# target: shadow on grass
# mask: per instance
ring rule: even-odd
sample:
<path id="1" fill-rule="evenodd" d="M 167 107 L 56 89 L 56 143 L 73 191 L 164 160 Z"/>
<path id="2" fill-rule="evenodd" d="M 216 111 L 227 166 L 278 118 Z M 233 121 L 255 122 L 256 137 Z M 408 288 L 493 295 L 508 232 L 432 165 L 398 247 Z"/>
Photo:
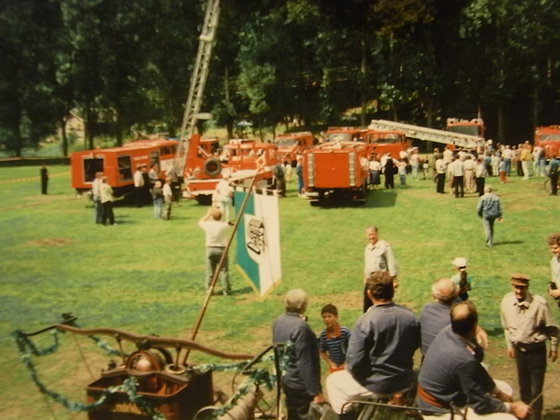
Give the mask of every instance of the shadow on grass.
<path id="1" fill-rule="evenodd" d="M 369 192 L 366 202 L 365 207 L 369 208 L 373 208 L 394 207 L 396 203 L 397 193 L 395 190 L 375 190 Z"/>
<path id="2" fill-rule="evenodd" d="M 238 289 L 234 289 L 231 291 L 231 295 L 236 295 L 253 294 L 254 292 L 252 288 L 248 286 Z"/>
<path id="3" fill-rule="evenodd" d="M 509 245 L 516 245 L 523 244 L 524 242 L 520 240 L 514 240 L 512 241 L 500 241 L 494 242 L 494 246 Z"/>
<path id="4" fill-rule="evenodd" d="M 353 201 L 346 198 L 339 198 L 333 197 L 328 199 L 324 199 L 320 201 L 311 201 L 310 203 L 313 207 L 328 208 L 353 208 L 360 207 L 371 208 L 394 207 L 396 202 L 397 193 L 396 190 L 374 190 L 367 193 L 365 202 L 358 200 Z"/>

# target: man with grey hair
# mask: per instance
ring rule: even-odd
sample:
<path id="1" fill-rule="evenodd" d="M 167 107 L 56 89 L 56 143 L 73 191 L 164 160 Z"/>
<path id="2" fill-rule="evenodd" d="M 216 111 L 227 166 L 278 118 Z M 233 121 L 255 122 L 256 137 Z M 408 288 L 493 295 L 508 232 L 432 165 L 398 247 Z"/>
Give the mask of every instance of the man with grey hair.
<path id="1" fill-rule="evenodd" d="M 364 313 L 373 304 L 367 293 L 366 281 L 372 272 L 383 271 L 388 272 L 393 280 L 395 289 L 399 284 L 397 279 L 398 271 L 398 267 L 396 259 L 391 246 L 388 242 L 379 238 L 379 232 L 376 226 L 371 225 L 367 227 L 365 231 L 368 242 L 364 251 L 364 280 L 363 307 Z"/>
<path id="2" fill-rule="evenodd" d="M 450 323 L 449 312 L 451 304 L 458 298 L 458 287 L 450 278 L 443 278 L 436 281 L 432 286 L 432 296 L 435 300 L 427 304 L 423 307 L 420 316 L 421 342 L 421 351 L 424 357 L 432 341 L 442 328 Z"/>
<path id="3" fill-rule="evenodd" d="M 420 316 L 421 344 L 421 351 L 423 356 L 425 356 L 433 340 L 442 329 L 450 324 L 450 309 L 452 304 L 458 301 L 459 288 L 450 278 L 443 278 L 436 281 L 432 286 L 432 296 L 435 300 L 427 304 L 423 307 Z M 485 331 L 481 327 L 477 325 L 476 336 L 476 340 L 481 347 L 486 348 L 488 343 L 488 337 Z"/>
<path id="4" fill-rule="evenodd" d="M 311 402 L 320 403 L 325 402 L 321 391 L 320 374 L 320 361 L 317 337 L 308 325 L 304 316 L 308 302 L 308 296 L 303 289 L 292 289 L 286 293 L 284 302 L 285 306 L 285 313 L 276 318 L 272 326 L 273 342 L 277 344 L 291 342 L 295 350 L 289 359 L 285 373 L 282 378 L 282 387 L 286 398 L 287 420 L 301 420 L 308 419 L 309 411 Z"/>
<path id="5" fill-rule="evenodd" d="M 477 213 L 480 218 L 482 218 L 486 241 L 486 246 L 491 248 L 494 244 L 493 238 L 494 236 L 494 223 L 496 219 L 501 220 L 502 218 L 502 211 L 499 197 L 493 193 L 493 188 L 487 185 L 484 189 L 485 194 L 480 197 L 477 208 Z"/>

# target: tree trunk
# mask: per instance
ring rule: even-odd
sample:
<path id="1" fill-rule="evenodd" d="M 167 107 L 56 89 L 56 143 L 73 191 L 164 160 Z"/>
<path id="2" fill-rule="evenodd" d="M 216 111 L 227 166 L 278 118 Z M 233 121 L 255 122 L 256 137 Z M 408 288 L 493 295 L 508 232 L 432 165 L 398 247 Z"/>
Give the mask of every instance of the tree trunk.
<path id="1" fill-rule="evenodd" d="M 504 109 L 503 100 L 500 99 L 498 104 L 497 111 L 497 124 L 498 128 L 497 133 L 498 141 L 503 144 L 506 144 L 505 137 L 505 132 L 504 113 Z"/>
<path id="2" fill-rule="evenodd" d="M 68 119 L 68 115 L 62 117 L 60 121 L 61 127 L 62 147 L 62 151 L 63 157 L 67 157 L 68 155 L 68 140 L 66 128 Z"/>
<path id="3" fill-rule="evenodd" d="M 361 107 L 360 124 L 362 127 L 366 127 L 367 97 L 367 92 L 365 84 L 367 71 L 367 63 L 365 34 L 365 30 L 362 34 L 361 47 L 361 53 L 360 76 L 361 78 L 360 83 L 360 93 Z"/>

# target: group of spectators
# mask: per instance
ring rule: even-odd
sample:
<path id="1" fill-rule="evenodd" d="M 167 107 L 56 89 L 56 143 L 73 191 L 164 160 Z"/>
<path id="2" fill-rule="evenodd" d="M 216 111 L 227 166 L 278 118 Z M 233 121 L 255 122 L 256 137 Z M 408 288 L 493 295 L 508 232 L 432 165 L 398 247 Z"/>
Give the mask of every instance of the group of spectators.
<path id="1" fill-rule="evenodd" d="M 141 207 L 149 202 L 153 202 L 154 212 L 154 218 L 166 220 L 170 220 L 173 200 L 178 202 L 179 198 L 177 193 L 179 186 L 179 181 L 174 168 L 170 168 L 163 177 L 157 165 L 153 165 L 149 168 L 145 165 L 139 165 L 133 175 L 136 206 Z"/>
<path id="2" fill-rule="evenodd" d="M 544 149 L 538 146 L 533 147 L 528 141 L 518 146 L 498 145 L 494 149 L 490 139 L 488 145 L 482 150 L 471 152 L 460 150 L 456 153 L 447 148 L 440 153 L 439 149 L 434 149 L 434 153 L 428 157 L 428 165 L 432 170 L 436 184 L 436 192 L 444 195 L 447 178 L 447 185 L 453 190 L 455 197 L 464 197 L 465 193 L 477 193 L 481 197 L 484 193 L 485 180 L 489 177 L 499 177 L 500 183 L 509 183 L 508 179 L 514 171 L 525 180 L 533 176 L 545 177 L 550 176 L 553 189 L 551 193 L 557 195 L 558 176 L 560 163 L 557 156 L 553 156 L 547 163 Z"/>
<path id="3" fill-rule="evenodd" d="M 483 363 L 484 351 L 488 344 L 488 336 L 478 323 L 478 310 L 469 299 L 472 281 L 466 271 L 467 261 L 464 257 L 455 258 L 452 262 L 458 272 L 454 277 L 438 279 L 432 286 L 433 301 L 425 305 L 418 317 L 409 309 L 393 301 L 394 292 L 399 285 L 396 259 L 389 243 L 380 239 L 377 227 L 371 226 L 365 229 L 368 242 L 364 252 L 364 312 L 356 322 L 351 332 L 338 323 L 338 311 L 334 305 L 327 305 L 320 311 L 326 328 L 317 337 L 307 323 L 305 315 L 309 298 L 305 291 L 298 289 L 289 290 L 285 297 L 285 312 L 273 322 L 272 337 L 275 344 L 293 343 L 293 351 L 282 377 L 288 420 L 308 419 L 311 403 L 324 403 L 326 399 L 321 388 L 320 359 L 325 359 L 330 372 L 326 380 L 326 391 L 331 408 L 342 420 L 357 418 L 356 403 L 363 400 L 379 401 L 392 405 L 407 405 L 414 403 L 425 419 L 435 420 L 452 419 L 455 414 L 470 419 L 489 419 L 496 420 L 521 419 L 542 420 L 544 378 L 548 359 L 554 362 L 557 358 L 559 327 L 545 298 L 529 292 L 530 279 L 522 273 L 510 274 L 509 280 L 512 290 L 503 297 L 500 307 L 501 324 L 504 330 L 507 355 L 514 360 L 517 370 L 520 400 L 514 400 L 512 388 L 506 383 L 492 378 Z M 551 253 L 551 279 L 547 293 L 555 299 L 560 299 L 560 233 L 549 235 L 548 242 Z M 414 354 L 418 348 L 421 352 L 420 371 L 414 370 Z"/>
<path id="4" fill-rule="evenodd" d="M 401 150 L 398 159 L 392 156 L 391 153 L 385 153 L 380 156 L 375 153 L 371 154 L 368 161 L 362 165 L 368 169 L 369 176 L 368 183 L 370 188 L 374 189 L 381 184 L 381 177 L 383 174 L 384 180 L 384 185 L 386 189 L 391 189 L 395 188 L 395 175 L 398 176 L 400 187 L 407 187 L 407 177 L 409 173 L 413 180 L 418 179 L 420 173 L 422 162 L 417 148 L 414 147 L 409 150 Z M 426 178 L 426 172 L 422 172 L 424 178 Z"/>
<path id="5" fill-rule="evenodd" d="M 498 144 L 494 147 L 491 139 L 485 146 L 475 150 L 459 150 L 455 151 L 449 148 L 440 149 L 436 147 L 431 155 L 421 156 L 416 147 L 412 147 L 408 150 L 401 150 L 398 158 L 391 156 L 390 152 L 382 155 L 372 154 L 368 161 L 364 163 L 370 173 L 368 183 L 371 189 L 381 184 L 383 175 L 385 189 L 391 189 L 395 187 L 395 175 L 399 176 L 400 187 L 406 187 L 408 175 L 413 179 L 433 179 L 436 184 L 436 193 L 445 194 L 446 185 L 456 197 L 464 197 L 465 193 L 470 194 L 475 193 L 482 197 L 484 193 L 486 177 L 499 177 L 500 183 L 507 183 L 509 178 L 514 172 L 523 179 L 550 176 L 553 189 L 551 194 L 557 195 L 558 178 L 560 163 L 558 157 L 554 156 L 547 161 L 544 148 L 537 146 L 533 147 L 528 141 L 517 146 L 504 145 Z"/>

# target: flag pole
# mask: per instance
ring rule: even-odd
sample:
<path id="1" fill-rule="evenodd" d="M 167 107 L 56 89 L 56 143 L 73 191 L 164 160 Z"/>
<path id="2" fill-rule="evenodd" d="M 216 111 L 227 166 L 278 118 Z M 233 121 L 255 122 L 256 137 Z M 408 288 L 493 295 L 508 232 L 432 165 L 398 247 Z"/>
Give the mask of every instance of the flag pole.
<path id="1" fill-rule="evenodd" d="M 259 168 L 253 178 L 242 203 L 240 207 L 227 244 L 218 264 L 214 271 L 212 279 L 207 291 L 205 299 L 196 321 L 194 329 L 191 337 L 191 341 L 195 341 L 210 300 L 212 296 L 218 277 L 225 261 L 234 237 L 242 217 L 243 217 L 244 211 L 250 197 L 250 194 L 253 189 L 257 179 L 257 177 L 261 169 Z M 183 365 L 186 365 L 190 353 L 190 349 L 188 349 L 183 359 Z"/>

